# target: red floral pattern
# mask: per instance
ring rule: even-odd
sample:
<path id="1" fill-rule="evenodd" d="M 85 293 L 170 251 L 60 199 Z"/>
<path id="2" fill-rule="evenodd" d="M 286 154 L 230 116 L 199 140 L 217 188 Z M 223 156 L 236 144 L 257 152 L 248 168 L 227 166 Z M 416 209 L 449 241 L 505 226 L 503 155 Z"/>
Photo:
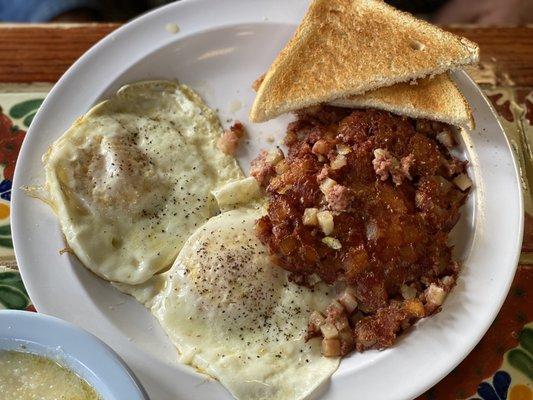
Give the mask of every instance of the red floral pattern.
<path id="1" fill-rule="evenodd" d="M 14 173 L 15 165 L 17 158 L 19 152 L 26 132 L 20 129 L 15 125 L 13 125 L 12 120 L 4 114 L 0 107 L 0 164 L 4 164 L 5 168 L 3 174 L 5 179 L 12 181 Z"/>

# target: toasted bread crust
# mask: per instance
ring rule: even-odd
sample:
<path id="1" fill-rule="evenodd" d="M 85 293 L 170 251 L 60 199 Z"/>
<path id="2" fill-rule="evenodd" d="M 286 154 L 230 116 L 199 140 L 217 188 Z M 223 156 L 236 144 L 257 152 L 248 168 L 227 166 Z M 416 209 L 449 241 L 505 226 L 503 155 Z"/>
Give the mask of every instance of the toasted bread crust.
<path id="1" fill-rule="evenodd" d="M 478 60 L 478 47 L 473 42 L 444 31 L 409 14 L 401 12 L 381 1 L 375 0 L 314 0 L 295 34 L 278 56 L 267 73 L 259 89 L 250 113 L 250 120 L 254 122 L 265 121 L 284 113 L 320 103 L 325 103 L 378 88 L 441 73 Z"/>
<path id="2" fill-rule="evenodd" d="M 383 109 L 398 114 L 416 118 L 424 118 L 443 122 L 457 126 L 473 129 L 474 121 L 470 107 L 450 77 L 445 73 L 434 77 L 421 79 L 416 84 L 406 83 L 401 83 L 388 87 L 380 88 L 366 93 L 332 101 L 331 105 L 353 108 L 372 108 Z"/>

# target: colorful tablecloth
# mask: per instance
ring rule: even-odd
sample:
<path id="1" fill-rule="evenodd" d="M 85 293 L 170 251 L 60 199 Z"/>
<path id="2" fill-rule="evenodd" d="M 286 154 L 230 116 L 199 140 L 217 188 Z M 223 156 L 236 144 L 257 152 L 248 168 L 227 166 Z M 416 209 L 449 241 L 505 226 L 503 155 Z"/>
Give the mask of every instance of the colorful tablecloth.
<path id="1" fill-rule="evenodd" d="M 496 320 L 482 340 L 465 360 L 439 384 L 419 398 L 425 400 L 481 399 L 486 400 L 533 400 L 533 216 L 533 204 L 529 184 L 533 179 L 532 155 L 533 137 L 533 93 L 532 89 L 508 88 L 485 88 L 487 94 L 498 112 L 501 121 L 520 161 L 526 209 L 526 229 L 522 257 L 510 292 Z M 12 90 L 0 94 L 0 266 L 0 308 L 23 309 L 35 311 L 27 294 L 17 270 L 12 247 L 9 218 L 12 181 L 16 159 L 26 131 L 45 96 L 46 92 L 28 92 L 26 86 L 23 92 Z"/>

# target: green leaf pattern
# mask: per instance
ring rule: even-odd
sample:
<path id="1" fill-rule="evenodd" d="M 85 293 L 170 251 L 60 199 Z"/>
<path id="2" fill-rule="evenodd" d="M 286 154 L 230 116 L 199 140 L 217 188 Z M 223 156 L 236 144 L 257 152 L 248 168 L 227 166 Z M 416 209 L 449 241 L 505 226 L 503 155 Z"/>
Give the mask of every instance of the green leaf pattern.
<path id="1" fill-rule="evenodd" d="M 19 273 L 16 271 L 5 271 L 0 273 L 0 308 L 14 309 L 25 310 L 30 304 L 30 300 L 26 291 Z"/>
<path id="2" fill-rule="evenodd" d="M 519 338 L 519 346 L 507 353 L 507 359 L 509 364 L 521 372 L 533 381 L 533 329 L 530 327 L 524 327 Z"/>
<path id="3" fill-rule="evenodd" d="M 13 245 L 11 237 L 11 229 L 9 224 L 7 225 L 0 226 L 0 246 L 2 247 L 13 248 Z"/>
<path id="4" fill-rule="evenodd" d="M 29 127 L 38 109 L 42 103 L 44 99 L 40 98 L 41 99 L 32 99 L 20 102 L 11 107 L 9 114 L 10 117 L 16 119 L 23 119 L 23 123 L 27 129 Z"/>

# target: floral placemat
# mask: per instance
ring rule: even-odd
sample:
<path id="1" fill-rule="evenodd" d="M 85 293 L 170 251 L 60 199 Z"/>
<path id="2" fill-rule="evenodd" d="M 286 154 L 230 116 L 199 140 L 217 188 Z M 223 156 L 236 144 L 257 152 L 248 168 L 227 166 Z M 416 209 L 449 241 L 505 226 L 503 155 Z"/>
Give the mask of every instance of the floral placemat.
<path id="1" fill-rule="evenodd" d="M 533 182 L 532 152 L 533 136 L 533 91 L 529 89 L 503 88 L 489 88 L 486 92 L 496 109 L 520 162 L 526 210 L 526 229 L 522 257 L 510 292 L 498 316 L 485 336 L 463 362 L 442 381 L 423 395 L 417 400 L 454 400 L 458 399 L 495 400 L 533 400 L 533 217 L 533 203 L 528 182 Z M 12 181 L 16 159 L 26 131 L 46 94 L 42 92 L 29 92 L 26 87 L 24 92 L 0 93 L 0 290 L 0 308 L 34 310 L 16 267 L 12 245 L 9 218 Z"/>
<path id="2" fill-rule="evenodd" d="M 0 266 L 0 310 L 5 309 L 11 309 L 35 311 L 24 286 L 20 275 L 17 270 L 3 266 Z"/>
<path id="3" fill-rule="evenodd" d="M 0 93 L 0 309 L 34 310 L 19 273 L 16 267 L 11 236 L 10 215 L 10 207 L 12 183 L 16 160 L 26 132 L 37 110 L 41 104 L 46 94 L 41 92 L 37 93 Z"/>
<path id="4" fill-rule="evenodd" d="M 0 171 L 1 169 L 0 182 L 0 262 L 9 262 L 14 256 L 9 217 L 10 213 L 11 190 L 16 160 L 26 132 L 38 108 L 41 104 L 45 96 L 45 93 L 4 93 L 0 95 Z"/>

